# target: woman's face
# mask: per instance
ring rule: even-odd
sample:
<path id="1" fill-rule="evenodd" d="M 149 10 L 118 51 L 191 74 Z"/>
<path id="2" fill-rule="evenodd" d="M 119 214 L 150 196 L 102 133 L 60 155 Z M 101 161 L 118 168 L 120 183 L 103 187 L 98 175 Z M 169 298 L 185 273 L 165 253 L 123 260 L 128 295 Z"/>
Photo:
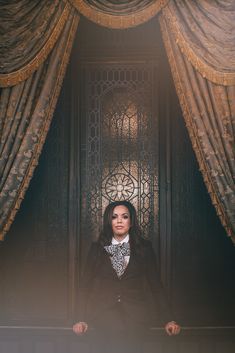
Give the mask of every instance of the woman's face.
<path id="1" fill-rule="evenodd" d="M 127 207 L 123 205 L 119 205 L 114 208 L 112 218 L 112 228 L 114 236 L 114 238 L 120 241 L 125 238 L 125 237 L 128 233 L 131 226 L 130 215 L 129 211 Z"/>

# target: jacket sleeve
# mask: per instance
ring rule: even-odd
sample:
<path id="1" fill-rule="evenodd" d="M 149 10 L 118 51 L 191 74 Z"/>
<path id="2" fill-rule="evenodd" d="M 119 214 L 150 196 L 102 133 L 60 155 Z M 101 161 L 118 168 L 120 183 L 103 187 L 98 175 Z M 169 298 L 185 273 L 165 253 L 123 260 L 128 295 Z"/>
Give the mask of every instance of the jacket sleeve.
<path id="1" fill-rule="evenodd" d="M 154 251 L 150 242 L 148 242 L 146 246 L 146 258 L 145 262 L 146 266 L 146 275 L 147 279 L 152 295 L 154 301 L 155 309 L 155 315 L 157 323 L 163 325 L 172 320 L 173 320 L 166 294 L 163 287 L 161 283 L 159 271 L 158 272 L 156 257 Z"/>
<path id="2" fill-rule="evenodd" d="M 77 313 L 77 321 L 82 321 L 86 322 L 87 318 L 87 306 L 89 302 L 89 298 L 92 290 L 93 285 L 96 272 L 97 262 L 99 251 L 99 246 L 98 244 L 94 242 L 91 246 L 88 253 L 86 262 L 84 270 L 81 276 L 80 284 L 79 285 L 78 290 Z"/>

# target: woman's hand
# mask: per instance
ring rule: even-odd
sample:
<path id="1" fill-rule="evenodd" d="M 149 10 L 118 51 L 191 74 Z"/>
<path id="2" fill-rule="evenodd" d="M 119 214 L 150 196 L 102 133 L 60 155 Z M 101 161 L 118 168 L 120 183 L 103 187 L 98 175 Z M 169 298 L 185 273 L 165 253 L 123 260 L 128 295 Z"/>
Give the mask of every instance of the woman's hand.
<path id="1" fill-rule="evenodd" d="M 179 325 L 174 321 L 170 321 L 172 322 L 168 322 L 165 326 L 165 330 L 169 336 L 173 335 L 177 335 L 179 334 L 181 329 L 180 325 Z"/>
<path id="2" fill-rule="evenodd" d="M 79 322 L 73 325 L 73 332 L 78 335 L 81 335 L 85 333 L 88 329 L 88 324 L 85 322 Z"/>

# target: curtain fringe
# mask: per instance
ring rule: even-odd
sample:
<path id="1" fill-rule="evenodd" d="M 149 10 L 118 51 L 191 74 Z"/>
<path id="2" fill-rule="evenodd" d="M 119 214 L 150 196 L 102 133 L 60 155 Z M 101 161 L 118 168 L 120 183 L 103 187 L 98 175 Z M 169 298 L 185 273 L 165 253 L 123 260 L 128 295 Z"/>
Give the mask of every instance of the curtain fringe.
<path id="1" fill-rule="evenodd" d="M 181 51 L 191 63 L 200 74 L 205 78 L 214 83 L 219 84 L 225 86 L 235 85 L 235 72 L 229 73 L 221 72 L 211 67 L 207 63 L 197 56 L 190 46 L 190 43 L 187 42 L 182 34 L 176 19 L 169 7 L 170 6 L 166 6 L 162 11 L 163 16 L 168 25 L 171 30 L 172 35 L 174 36 L 175 40 Z"/>
<path id="2" fill-rule="evenodd" d="M 71 5 L 67 2 L 58 22 L 52 32 L 49 38 L 45 44 L 34 58 L 26 65 L 22 68 L 16 71 L 6 74 L 0 74 L 0 87 L 7 87 L 16 85 L 25 80 L 36 71 L 39 67 L 46 59 L 56 43 L 61 33 L 68 18 L 71 9 Z"/>
<path id="3" fill-rule="evenodd" d="M 132 13 L 133 14 L 121 15 L 114 15 L 102 12 L 98 9 L 91 6 L 84 0 L 69 0 L 72 5 L 83 15 L 90 20 L 102 26 L 115 29 L 122 29 L 132 27 L 134 27 L 147 21 L 153 17 L 165 6 L 166 6 L 169 0 L 157 0 L 143 9 Z"/>
<path id="4" fill-rule="evenodd" d="M 5 235 L 9 229 L 21 204 L 22 200 L 23 200 L 36 166 L 37 166 L 39 157 L 41 153 L 48 131 L 49 130 L 52 118 L 63 81 L 67 65 L 69 60 L 73 42 L 78 24 L 80 18 L 78 14 L 75 14 L 71 27 L 67 43 L 62 60 L 60 69 L 55 86 L 55 90 L 49 107 L 46 116 L 44 125 L 42 128 L 40 139 L 37 145 L 25 176 L 23 181 L 16 201 L 12 209 L 7 221 L 2 230 L 0 234 L 0 241 L 3 240 Z"/>
<path id="5" fill-rule="evenodd" d="M 179 99 L 185 121 L 189 134 L 196 157 L 199 164 L 199 168 L 202 173 L 202 175 L 213 204 L 224 228 L 234 244 L 235 246 L 235 236 L 229 222 L 222 205 L 218 197 L 212 180 L 201 150 L 190 114 L 189 107 L 188 109 L 187 102 L 181 84 L 171 45 L 168 31 L 164 16 L 161 15 L 159 18 L 160 25 L 164 43 L 166 50 L 171 69 L 174 82 Z"/>

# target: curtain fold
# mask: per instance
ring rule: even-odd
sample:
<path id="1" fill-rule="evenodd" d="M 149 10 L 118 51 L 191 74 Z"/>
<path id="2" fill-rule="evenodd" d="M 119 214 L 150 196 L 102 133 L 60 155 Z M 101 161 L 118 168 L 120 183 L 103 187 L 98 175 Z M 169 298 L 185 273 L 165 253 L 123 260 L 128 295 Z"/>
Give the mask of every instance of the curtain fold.
<path id="1" fill-rule="evenodd" d="M 58 0 L 53 1 L 47 0 L 34 1 L 28 0 L 6 2 L 4 6 L 0 0 L 0 32 L 1 36 L 0 49 L 0 86 L 3 87 L 13 86 L 25 80 L 43 63 L 54 46 L 68 18 L 70 8 L 70 4 L 64 1 Z"/>
<path id="2" fill-rule="evenodd" d="M 176 42 L 174 33 L 171 26 L 168 21 L 168 17 L 163 13 L 160 17 L 161 29 L 174 81 L 186 124 L 199 165 L 202 174 L 213 204 L 222 223 L 231 239 L 235 244 L 235 186 L 234 182 L 235 172 L 234 133 L 235 125 L 235 85 L 227 86 L 216 84 L 205 78 L 193 65 L 188 58 L 181 50 L 180 44 Z"/>
<path id="3" fill-rule="evenodd" d="M 69 5 L 69 12 L 66 21 L 58 39 L 53 49 L 38 69 L 31 74 L 28 78 L 12 87 L 2 88 L 0 98 L 0 239 L 1 241 L 8 230 L 23 199 L 35 168 L 47 134 L 61 87 L 65 71 L 69 58 L 75 33 L 78 26 L 79 16 L 75 9 Z"/>
<path id="4" fill-rule="evenodd" d="M 170 0 L 167 5 L 162 11 L 169 30 L 183 53 L 192 64 L 202 75 L 212 82 L 223 85 L 235 85 L 235 4 L 234 0 L 219 0 L 215 1 L 199 0 Z"/>
<path id="5" fill-rule="evenodd" d="M 167 4 L 169 0 L 100 0 L 69 0 L 71 3 L 79 12 L 90 20 L 100 25 L 105 27 L 117 29 L 121 29 L 133 27 L 143 23 L 147 21 L 153 17 Z"/>

